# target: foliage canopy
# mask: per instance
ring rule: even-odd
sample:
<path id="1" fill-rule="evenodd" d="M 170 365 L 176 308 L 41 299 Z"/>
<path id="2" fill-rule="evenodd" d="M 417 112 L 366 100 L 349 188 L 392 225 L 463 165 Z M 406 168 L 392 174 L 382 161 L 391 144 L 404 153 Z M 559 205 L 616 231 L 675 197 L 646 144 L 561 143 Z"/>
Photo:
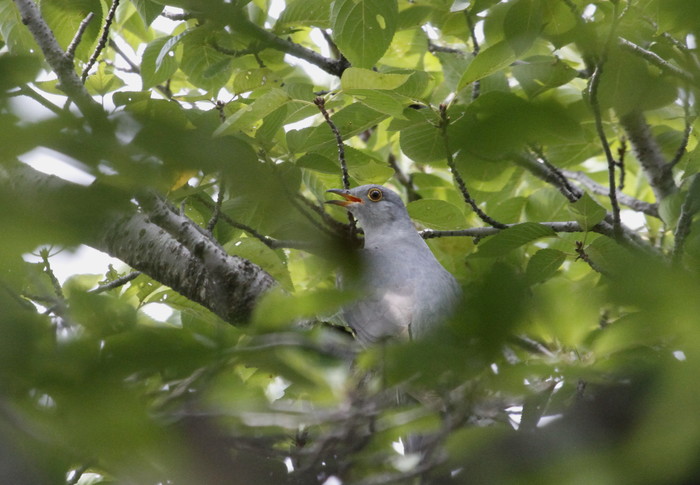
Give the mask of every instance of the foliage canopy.
<path id="1" fill-rule="evenodd" d="M 10 483 L 420 483 L 691 483 L 697 480 L 700 437 L 696 384 L 700 363 L 700 226 L 700 168 L 695 115 L 700 75 L 696 38 L 700 33 L 700 4 L 692 0 L 198 0 L 0 0 L 0 225 L 3 235 L 0 275 L 0 474 Z M 425 339 L 357 350 L 348 335 L 325 320 L 353 297 L 335 289 L 334 271 L 354 269 L 353 234 L 341 209 L 323 207 L 327 189 L 349 184 L 387 183 L 401 192 L 436 256 L 462 283 L 466 295 L 457 317 Z M 121 258 L 128 266 L 56 281 L 50 266 L 53 251 L 88 244 Z M 89 187 L 37 172 L 22 162 L 48 150 L 92 178 Z M 391 443 L 421 434 L 424 455 L 400 454 Z M 174 310 L 166 322 L 153 320 L 143 309 L 156 302 Z M 416 397 L 396 404 L 397 390 Z"/>

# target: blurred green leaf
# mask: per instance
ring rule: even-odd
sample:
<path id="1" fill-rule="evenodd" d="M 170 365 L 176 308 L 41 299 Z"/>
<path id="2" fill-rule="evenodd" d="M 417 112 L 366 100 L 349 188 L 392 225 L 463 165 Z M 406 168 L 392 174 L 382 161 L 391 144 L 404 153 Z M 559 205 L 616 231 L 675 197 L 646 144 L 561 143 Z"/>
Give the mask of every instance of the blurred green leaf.
<path id="1" fill-rule="evenodd" d="M 570 67 L 559 59 L 554 57 L 537 56 L 532 58 L 526 59 L 523 64 L 513 65 L 512 70 L 513 74 L 530 98 L 533 98 L 542 93 L 550 89 L 566 84 L 577 76 L 576 70 Z"/>
<path id="2" fill-rule="evenodd" d="M 324 315 L 330 315 L 339 310 L 343 304 L 349 303 L 354 295 L 335 289 L 326 289 L 313 292 L 299 293 L 290 295 L 281 291 L 269 291 L 257 306 L 254 313 L 251 326 L 259 331 L 271 331 L 283 329 L 290 326 L 298 320 L 303 319 L 317 318 Z"/>
<path id="3" fill-rule="evenodd" d="M 528 50 L 540 33 L 543 27 L 542 22 L 542 0 L 516 0 L 510 7 L 505 17 L 503 27 L 506 40 L 517 56 Z"/>

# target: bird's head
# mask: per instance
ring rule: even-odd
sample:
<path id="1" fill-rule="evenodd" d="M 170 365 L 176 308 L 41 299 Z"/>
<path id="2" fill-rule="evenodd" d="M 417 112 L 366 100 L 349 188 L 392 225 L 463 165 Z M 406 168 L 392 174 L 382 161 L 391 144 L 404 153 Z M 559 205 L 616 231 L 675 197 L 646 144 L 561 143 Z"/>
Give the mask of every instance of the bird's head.
<path id="1" fill-rule="evenodd" d="M 327 191 L 340 195 L 344 200 L 330 200 L 325 203 L 342 206 L 355 216 L 364 230 L 366 236 L 375 231 L 392 226 L 398 228 L 402 226 L 413 228 L 413 226 L 405 206 L 398 194 L 383 186 L 371 184 L 359 186 L 351 189 L 331 189 Z"/>

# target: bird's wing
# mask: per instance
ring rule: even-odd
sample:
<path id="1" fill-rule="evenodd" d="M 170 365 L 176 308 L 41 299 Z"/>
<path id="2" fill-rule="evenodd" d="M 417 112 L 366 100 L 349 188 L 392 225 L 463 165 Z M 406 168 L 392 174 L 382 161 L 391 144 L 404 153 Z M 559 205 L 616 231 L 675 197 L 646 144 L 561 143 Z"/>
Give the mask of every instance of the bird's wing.
<path id="1" fill-rule="evenodd" d="M 408 338 L 410 325 L 413 315 L 415 301 L 412 288 L 408 286 L 402 287 L 394 287 L 390 290 L 380 286 L 372 288 L 367 296 L 347 308 L 344 313 L 344 317 L 349 326 L 355 331 L 359 340 L 366 344 L 392 337 Z"/>

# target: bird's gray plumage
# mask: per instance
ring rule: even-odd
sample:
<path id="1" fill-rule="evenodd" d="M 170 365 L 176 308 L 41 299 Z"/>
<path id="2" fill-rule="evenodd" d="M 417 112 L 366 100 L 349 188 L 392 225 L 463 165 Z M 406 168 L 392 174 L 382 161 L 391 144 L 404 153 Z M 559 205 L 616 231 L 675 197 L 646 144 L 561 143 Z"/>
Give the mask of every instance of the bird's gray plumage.
<path id="1" fill-rule="evenodd" d="M 348 190 L 334 189 L 329 191 L 343 196 L 344 200 L 328 202 L 343 206 L 355 216 L 364 232 L 364 247 L 361 252 L 363 271 L 359 281 L 359 290 L 364 296 L 343 310 L 343 319 L 355 332 L 359 341 L 366 344 L 390 338 L 418 338 L 450 315 L 459 300 L 461 291 L 454 277 L 438 262 L 425 242 L 416 230 L 400 197 L 388 188 L 378 185 L 364 185 Z"/>

